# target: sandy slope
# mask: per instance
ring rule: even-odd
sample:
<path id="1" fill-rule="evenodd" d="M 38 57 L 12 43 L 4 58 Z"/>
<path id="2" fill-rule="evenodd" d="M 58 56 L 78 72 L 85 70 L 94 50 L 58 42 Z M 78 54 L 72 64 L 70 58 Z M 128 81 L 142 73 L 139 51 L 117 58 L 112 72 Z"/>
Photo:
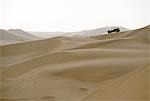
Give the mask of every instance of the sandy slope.
<path id="1" fill-rule="evenodd" d="M 25 39 L 28 40 L 35 40 L 40 38 L 36 36 L 31 34 L 19 29 L 11 29 L 6 31 L 8 31 L 8 32 L 20 37 Z"/>
<path id="2" fill-rule="evenodd" d="M 22 43 L 30 41 L 38 40 L 41 38 L 36 36 L 35 36 L 29 33 L 23 31 L 19 29 L 15 29 L 7 30 L 0 29 L 0 46 L 8 45 L 9 44 Z"/>
<path id="3" fill-rule="evenodd" d="M 60 37 L 37 41 L 3 46 L 0 47 L 2 60 L 1 61 L 2 65 L 1 72 L 0 91 L 1 101 L 149 101 L 150 99 L 150 88 L 149 90 L 150 82 L 149 78 L 150 76 L 149 70 L 150 71 L 149 59 L 150 33 L 149 35 L 150 26 L 141 29 L 119 33 L 115 33 L 111 35 L 105 35 L 87 38 Z"/>

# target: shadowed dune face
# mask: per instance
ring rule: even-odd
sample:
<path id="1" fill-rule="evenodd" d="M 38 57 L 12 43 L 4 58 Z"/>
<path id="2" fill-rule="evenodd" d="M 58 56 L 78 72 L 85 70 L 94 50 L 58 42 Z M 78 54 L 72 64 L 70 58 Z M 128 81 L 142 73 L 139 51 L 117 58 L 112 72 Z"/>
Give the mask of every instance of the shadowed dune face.
<path id="1" fill-rule="evenodd" d="M 72 37 L 57 37 L 49 39 L 23 43 L 8 45 L 0 46 L 1 72 L 0 79 L 0 101 L 149 101 L 150 97 L 150 88 L 149 90 L 150 82 L 150 71 L 149 57 L 150 37 L 150 26 L 141 29 L 99 36 L 82 38 Z"/>

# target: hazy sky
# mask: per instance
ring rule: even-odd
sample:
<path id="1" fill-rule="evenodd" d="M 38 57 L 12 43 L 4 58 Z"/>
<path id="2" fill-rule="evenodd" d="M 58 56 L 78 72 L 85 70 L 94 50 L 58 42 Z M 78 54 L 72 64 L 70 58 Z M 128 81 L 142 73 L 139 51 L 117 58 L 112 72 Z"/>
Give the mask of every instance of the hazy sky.
<path id="1" fill-rule="evenodd" d="M 96 27 L 110 26 L 114 25 L 115 26 L 124 26 L 131 29 L 135 28 L 139 28 L 147 25 L 150 24 L 150 20 L 149 21 L 148 17 L 150 18 L 150 9 L 148 4 L 150 4 L 150 0 L 0 0 L 1 1 L 0 8 L 0 19 L 1 27 L 7 29 L 12 28 L 16 28 L 31 31 L 77 31 L 87 29 L 98 28 Z"/>

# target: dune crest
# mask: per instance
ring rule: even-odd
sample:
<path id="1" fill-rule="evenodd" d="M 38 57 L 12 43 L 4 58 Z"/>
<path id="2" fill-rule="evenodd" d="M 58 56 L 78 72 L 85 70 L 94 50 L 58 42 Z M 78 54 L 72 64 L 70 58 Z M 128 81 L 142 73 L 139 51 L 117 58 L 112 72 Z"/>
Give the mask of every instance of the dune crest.
<path id="1" fill-rule="evenodd" d="M 7 45 L 0 46 L 1 72 L 0 79 L 0 100 L 3 101 L 150 101 L 150 55 L 149 51 L 150 45 L 150 25 L 140 29 L 122 32 L 118 33 L 114 33 L 107 35 L 101 35 L 89 37 L 56 37 L 48 39 Z M 17 39 L 16 37 L 11 39 Z"/>

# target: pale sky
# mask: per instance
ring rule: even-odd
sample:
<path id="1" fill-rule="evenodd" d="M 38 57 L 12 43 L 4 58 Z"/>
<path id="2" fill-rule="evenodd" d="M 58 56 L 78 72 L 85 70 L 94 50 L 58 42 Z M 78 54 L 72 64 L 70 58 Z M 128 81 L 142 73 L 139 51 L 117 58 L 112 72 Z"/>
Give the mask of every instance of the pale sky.
<path id="1" fill-rule="evenodd" d="M 140 28 L 149 24 L 150 24 L 150 20 L 147 18 L 150 18 L 150 7 L 149 9 L 150 0 L 0 0 L 0 24 L 1 24 L 0 28 L 7 29 L 22 29 L 26 31 L 76 31 L 95 28 L 107 26 L 122 26 L 126 27 L 130 29 Z"/>

